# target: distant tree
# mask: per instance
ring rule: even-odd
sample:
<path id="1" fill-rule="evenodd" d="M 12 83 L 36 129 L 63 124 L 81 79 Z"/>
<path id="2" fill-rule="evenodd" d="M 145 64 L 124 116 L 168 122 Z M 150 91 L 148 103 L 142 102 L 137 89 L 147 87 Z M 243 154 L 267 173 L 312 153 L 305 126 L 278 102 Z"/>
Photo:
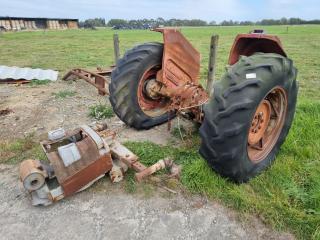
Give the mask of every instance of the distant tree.
<path id="1" fill-rule="evenodd" d="M 233 26 L 234 24 L 235 23 L 231 20 L 227 21 L 228 20 L 224 20 L 224 21 L 220 23 L 220 25 L 225 26 Z"/>
<path id="2" fill-rule="evenodd" d="M 95 27 L 102 27 L 106 26 L 105 19 L 101 18 L 95 18 L 93 19 L 88 19 L 84 21 L 79 23 L 80 27 L 90 28 Z"/>
<path id="3" fill-rule="evenodd" d="M 304 23 L 302 22 L 304 21 L 299 18 L 290 18 L 288 21 L 289 24 L 292 25 L 296 25 Z"/>
<path id="4" fill-rule="evenodd" d="M 238 24 L 240 25 L 247 26 L 254 25 L 255 23 L 251 21 L 242 21 Z"/>
<path id="5" fill-rule="evenodd" d="M 145 29 L 152 28 L 160 26 L 179 26 L 198 26 L 217 25 L 216 21 L 212 21 L 208 23 L 200 19 L 178 19 L 174 18 L 166 20 L 163 18 L 159 17 L 156 19 L 134 19 L 130 20 L 118 19 L 111 19 L 107 24 L 108 26 L 113 27 L 117 29 Z M 255 22 L 249 21 L 240 21 L 226 20 L 222 21 L 219 25 L 225 26 L 246 25 L 250 26 L 255 25 L 278 25 L 309 24 L 320 24 L 320 20 L 315 19 L 310 21 L 303 20 L 299 18 L 292 18 L 288 19 L 284 17 L 280 19 L 263 19 L 260 21 Z M 81 23 L 87 26 L 105 26 L 105 20 L 100 18 L 96 18 L 94 19 L 89 19 Z"/>
<path id="6" fill-rule="evenodd" d="M 128 22 L 126 20 L 122 19 L 112 19 L 108 22 L 107 26 L 112 27 L 118 25 L 127 25 Z"/>

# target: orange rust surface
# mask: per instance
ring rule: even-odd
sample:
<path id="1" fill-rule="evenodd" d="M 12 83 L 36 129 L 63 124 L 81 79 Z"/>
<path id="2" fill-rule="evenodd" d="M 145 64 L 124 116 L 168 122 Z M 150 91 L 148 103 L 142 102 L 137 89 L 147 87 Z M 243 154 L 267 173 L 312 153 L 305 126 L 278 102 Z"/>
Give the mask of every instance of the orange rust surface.
<path id="1" fill-rule="evenodd" d="M 271 53 L 277 53 L 284 56 L 287 56 L 282 46 L 280 39 L 276 36 L 272 35 L 260 34 L 253 33 L 251 34 L 241 34 L 237 35 L 230 52 L 228 64 L 232 65 L 236 63 L 241 55 L 248 56 L 252 55 L 256 52 Z"/>
<path id="2" fill-rule="evenodd" d="M 110 151 L 103 154 L 100 154 L 96 144 L 89 136 L 84 136 L 84 138 L 76 143 L 78 149 L 81 156 L 79 160 L 66 167 L 63 162 L 54 146 L 54 145 L 58 144 L 63 141 L 63 139 L 56 142 L 43 142 L 41 143 L 51 164 L 53 168 L 58 181 L 62 187 L 64 191 L 65 196 L 68 196 L 76 192 L 87 184 L 103 174 L 111 170 L 112 166 L 112 161 Z M 81 130 L 77 130 L 67 135 L 64 140 L 73 135 Z M 51 145 L 51 150 L 47 150 L 46 147 L 47 145 Z"/>
<path id="3" fill-rule="evenodd" d="M 199 80 L 200 64 L 200 54 L 182 34 L 177 29 L 173 29 L 165 28 L 161 29 L 159 28 L 154 30 L 163 33 L 164 48 L 162 65 L 162 69 L 157 76 L 158 80 L 168 87 L 175 88 L 178 86 L 181 86 L 187 83 L 191 83 L 198 84 Z"/>
<path id="4" fill-rule="evenodd" d="M 104 155 L 99 158 L 75 173 L 75 174 L 71 176 L 61 184 L 64 191 L 65 196 L 67 196 L 71 195 L 77 191 L 79 190 L 90 182 L 94 180 L 98 177 L 104 174 L 110 170 L 111 170 L 112 166 L 112 162 L 110 153 Z"/>
<path id="5" fill-rule="evenodd" d="M 29 174 L 33 172 L 37 172 L 41 174 L 42 175 L 46 175 L 42 168 L 41 164 L 39 160 L 27 159 L 29 160 L 25 160 L 20 164 L 19 173 L 20 179 L 23 181 Z"/>

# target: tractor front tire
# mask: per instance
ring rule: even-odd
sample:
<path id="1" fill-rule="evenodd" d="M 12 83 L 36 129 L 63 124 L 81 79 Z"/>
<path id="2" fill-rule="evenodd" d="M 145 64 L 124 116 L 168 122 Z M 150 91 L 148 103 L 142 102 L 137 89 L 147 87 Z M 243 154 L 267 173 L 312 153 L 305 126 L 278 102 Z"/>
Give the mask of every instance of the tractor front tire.
<path id="1" fill-rule="evenodd" d="M 200 134 L 202 141 L 199 152 L 213 169 L 221 175 L 239 183 L 245 182 L 252 178 L 271 165 L 287 135 L 292 123 L 295 111 L 298 88 L 296 80 L 297 71 L 291 60 L 280 55 L 271 53 L 257 53 L 248 57 L 242 56 L 237 63 L 231 66 L 221 81 L 217 82 L 214 86 L 213 98 L 204 106 L 205 117 L 200 129 Z"/>
<path id="2" fill-rule="evenodd" d="M 161 98 L 153 99 L 147 96 L 145 89 L 148 81 L 152 79 L 155 80 L 157 71 L 161 70 L 163 50 L 163 44 L 159 43 L 144 43 L 146 44 L 139 45 L 126 52 L 122 59 L 118 60 L 116 68 L 112 71 L 111 78 L 111 82 L 109 86 L 110 95 L 109 99 L 114 111 L 119 118 L 129 126 L 139 130 L 142 129 L 148 129 L 165 122 L 175 116 L 168 113 L 167 109 L 169 101 L 165 98 Z"/>

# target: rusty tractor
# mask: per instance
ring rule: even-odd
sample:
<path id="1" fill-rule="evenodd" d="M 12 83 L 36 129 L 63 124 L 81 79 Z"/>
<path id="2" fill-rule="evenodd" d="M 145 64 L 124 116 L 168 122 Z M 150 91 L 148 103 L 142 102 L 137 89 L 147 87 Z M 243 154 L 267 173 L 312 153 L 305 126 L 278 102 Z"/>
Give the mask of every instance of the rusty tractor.
<path id="1" fill-rule="evenodd" d="M 202 141 L 199 152 L 212 168 L 220 174 L 236 182 L 245 182 L 258 174 L 270 165 L 274 160 L 289 131 L 294 115 L 298 89 L 296 78 L 297 71 L 292 62 L 287 56 L 278 37 L 266 34 L 262 31 L 255 31 L 248 34 L 240 34 L 236 37 L 230 53 L 227 71 L 220 81 L 213 83 L 213 79 L 216 45 L 214 44 L 217 39 L 212 38 L 210 61 L 208 72 L 208 77 L 206 89 L 199 83 L 200 61 L 200 54 L 178 30 L 169 28 L 154 30 L 163 33 L 163 43 L 152 42 L 136 46 L 127 52 L 117 63 L 111 74 L 111 81 L 109 85 L 110 101 L 115 112 L 120 119 L 128 125 L 139 130 L 146 129 L 168 122 L 178 114 L 186 118 L 201 123 L 200 134 Z"/>

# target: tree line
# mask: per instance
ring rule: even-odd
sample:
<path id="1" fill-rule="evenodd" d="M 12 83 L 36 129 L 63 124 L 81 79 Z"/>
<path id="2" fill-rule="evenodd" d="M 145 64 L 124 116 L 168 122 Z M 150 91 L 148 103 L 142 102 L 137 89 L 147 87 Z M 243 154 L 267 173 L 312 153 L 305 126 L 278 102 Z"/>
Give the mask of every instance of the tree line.
<path id="1" fill-rule="evenodd" d="M 103 27 L 107 26 L 115 28 L 152 28 L 162 26 L 210 26 L 219 25 L 223 26 L 252 25 L 289 25 L 312 24 L 320 24 L 320 20 L 317 19 L 313 20 L 305 20 L 298 18 L 292 18 L 270 19 L 265 19 L 258 21 L 241 21 L 225 20 L 219 23 L 212 21 L 208 22 L 200 19 L 176 19 L 174 18 L 166 20 L 162 18 L 152 19 L 139 19 L 135 20 L 115 19 L 111 19 L 106 24 L 105 18 L 96 18 L 92 19 L 88 19 L 79 23 L 80 27 L 90 28 L 97 27 Z"/>

